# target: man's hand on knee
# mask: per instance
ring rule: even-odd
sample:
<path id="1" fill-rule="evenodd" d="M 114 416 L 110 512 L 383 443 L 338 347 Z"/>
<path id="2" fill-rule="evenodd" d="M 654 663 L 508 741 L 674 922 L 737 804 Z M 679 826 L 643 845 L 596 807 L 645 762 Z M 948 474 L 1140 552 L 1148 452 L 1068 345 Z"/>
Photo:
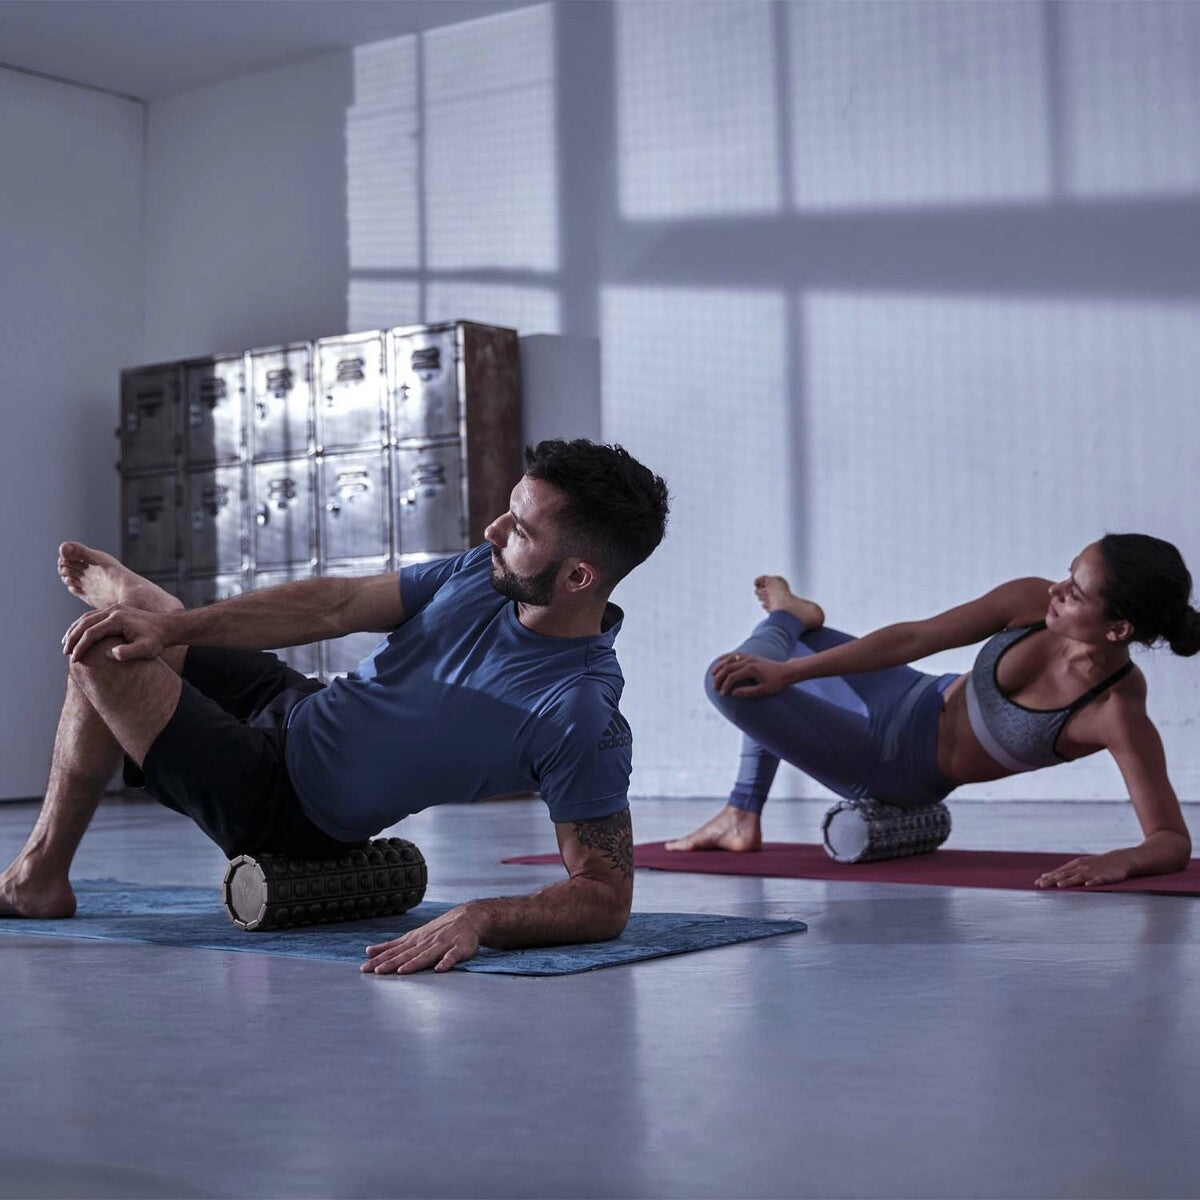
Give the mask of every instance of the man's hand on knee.
<path id="1" fill-rule="evenodd" d="M 107 651 L 108 657 L 118 661 L 150 659 L 159 657 L 168 643 L 164 615 L 123 605 L 87 612 L 73 623 L 62 640 L 63 652 L 73 663 L 78 663 L 99 643 L 107 639 L 118 639 Z"/>

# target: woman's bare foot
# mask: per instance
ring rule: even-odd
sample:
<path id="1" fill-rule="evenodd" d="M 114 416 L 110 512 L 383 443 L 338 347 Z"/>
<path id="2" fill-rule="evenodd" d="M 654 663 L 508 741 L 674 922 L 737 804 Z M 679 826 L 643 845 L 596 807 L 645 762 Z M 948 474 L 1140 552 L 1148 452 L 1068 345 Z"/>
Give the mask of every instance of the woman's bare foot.
<path id="1" fill-rule="evenodd" d="M 122 603 L 153 611 L 170 611 L 182 607 L 180 602 L 164 590 L 128 568 L 112 555 L 77 542 L 65 542 L 59 547 L 58 572 L 68 590 L 93 608 L 98 609 Z"/>
<path id="2" fill-rule="evenodd" d="M 825 614 L 819 605 L 812 601 L 795 595 L 784 577 L 777 575 L 761 575 L 754 580 L 755 593 L 761 605 L 767 612 L 788 611 L 802 621 L 807 631 L 824 625 Z"/>
<path id="3" fill-rule="evenodd" d="M 673 851 L 712 850 L 722 850 L 734 852 L 753 852 L 761 849 L 761 819 L 759 815 L 727 804 L 717 815 L 691 834 L 665 843 L 665 849 Z"/>
<path id="4" fill-rule="evenodd" d="M 0 918 L 57 919 L 72 917 L 76 910 L 76 897 L 66 878 L 44 881 L 38 880 L 25 871 L 19 859 L 0 875 Z"/>

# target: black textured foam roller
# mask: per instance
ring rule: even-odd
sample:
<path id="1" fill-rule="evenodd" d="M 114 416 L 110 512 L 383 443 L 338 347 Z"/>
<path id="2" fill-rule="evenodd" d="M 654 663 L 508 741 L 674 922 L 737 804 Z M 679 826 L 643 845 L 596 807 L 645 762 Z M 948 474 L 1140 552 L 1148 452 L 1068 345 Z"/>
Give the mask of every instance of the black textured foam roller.
<path id="1" fill-rule="evenodd" d="M 822 828 L 825 851 L 836 861 L 850 863 L 871 861 L 917 854 L 934 850 L 946 840 L 951 830 L 950 811 L 942 802 L 910 809 L 868 800 L 842 800 L 826 813 Z"/>
<path id="2" fill-rule="evenodd" d="M 421 902 L 427 885 L 427 868 L 423 855 L 413 843 L 397 838 L 380 838 L 349 850 L 337 858 L 321 860 L 295 859 L 273 854 L 241 855 L 231 861 L 222 884 L 223 903 L 234 924 L 247 932 L 401 914 Z"/>

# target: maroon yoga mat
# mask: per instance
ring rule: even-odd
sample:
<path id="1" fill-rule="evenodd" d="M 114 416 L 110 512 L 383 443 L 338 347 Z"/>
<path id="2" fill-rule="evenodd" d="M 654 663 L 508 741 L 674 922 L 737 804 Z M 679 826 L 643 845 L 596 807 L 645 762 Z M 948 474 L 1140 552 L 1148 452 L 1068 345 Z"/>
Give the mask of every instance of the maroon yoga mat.
<path id="1" fill-rule="evenodd" d="M 1043 873 L 1076 857 L 1072 853 L 954 850 L 941 849 L 920 855 L 858 864 L 840 864 L 829 858 L 819 844 L 765 843 L 759 853 L 739 854 L 717 851 L 670 852 L 661 842 L 635 845 L 634 862 L 637 867 L 673 871 L 841 881 L 895 883 L 1021 890 L 1035 890 L 1034 880 Z M 1115 884 L 1073 890 L 1143 892 L 1200 895 L 1200 859 L 1193 859 L 1185 870 L 1174 874 L 1144 877 Z M 537 864 L 560 863 L 557 853 L 504 858 L 505 863 Z"/>

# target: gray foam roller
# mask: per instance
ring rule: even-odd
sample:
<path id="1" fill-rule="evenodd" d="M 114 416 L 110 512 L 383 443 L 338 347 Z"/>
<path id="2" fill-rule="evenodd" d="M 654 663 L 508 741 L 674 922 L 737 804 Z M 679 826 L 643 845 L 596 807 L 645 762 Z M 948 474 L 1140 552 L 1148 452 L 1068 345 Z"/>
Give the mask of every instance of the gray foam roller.
<path id="1" fill-rule="evenodd" d="M 839 862 L 852 863 L 878 860 L 922 853 L 934 850 L 946 840 L 951 830 L 950 810 L 942 803 L 912 808 L 905 808 L 869 800 L 842 800 L 826 813 L 822 827 L 824 847 L 829 856 Z"/>
<path id="2" fill-rule="evenodd" d="M 337 858 L 322 860 L 294 859 L 275 854 L 241 855 L 231 860 L 221 888 L 225 907 L 235 925 L 248 932 L 401 914 L 420 903 L 427 885 L 427 868 L 423 855 L 413 843 L 397 838 L 381 838 L 354 848 Z"/>

